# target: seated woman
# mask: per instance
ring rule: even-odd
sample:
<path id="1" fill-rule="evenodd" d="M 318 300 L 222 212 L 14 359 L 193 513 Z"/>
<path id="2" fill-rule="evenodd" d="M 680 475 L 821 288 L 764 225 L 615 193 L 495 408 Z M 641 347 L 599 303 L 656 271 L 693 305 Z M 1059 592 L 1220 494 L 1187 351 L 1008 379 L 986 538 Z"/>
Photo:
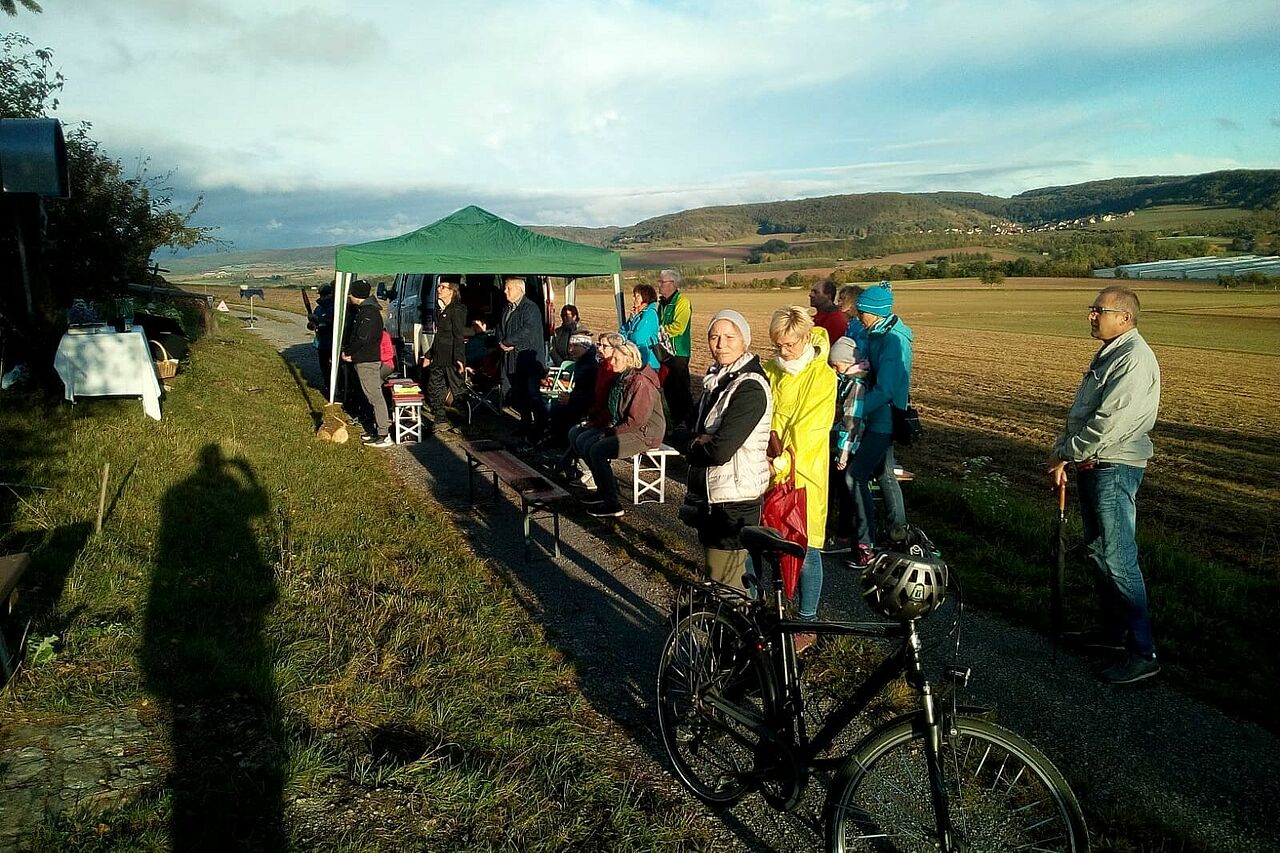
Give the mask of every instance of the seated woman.
<path id="1" fill-rule="evenodd" d="M 612 357 L 614 352 L 626 344 L 626 340 L 620 333 L 610 332 L 599 335 L 596 349 L 597 367 L 593 400 L 584 418 L 577 424 L 569 428 L 567 439 L 568 448 L 557 466 L 570 479 L 571 483 L 592 492 L 596 490 L 595 482 L 585 463 L 577 454 L 576 448 L 579 437 L 589 430 L 600 430 L 610 423 L 608 400 L 615 378 L 612 367 Z"/>
<path id="2" fill-rule="evenodd" d="M 539 443 L 544 447 L 560 447 L 565 445 L 570 428 L 587 417 L 596 399 L 596 381 L 599 370 L 597 352 L 589 332 L 581 331 L 570 338 L 569 352 L 574 361 L 572 390 L 561 392 L 549 406 L 547 430 Z"/>
<path id="3" fill-rule="evenodd" d="M 649 284 L 639 284 L 634 287 L 632 312 L 623 325 L 621 333 L 638 348 L 645 366 L 657 371 L 660 366 L 656 345 L 659 337 L 660 323 L 656 290 Z"/>
<path id="4" fill-rule="evenodd" d="M 550 344 L 550 358 L 548 364 L 549 368 L 557 367 L 566 361 L 574 359 L 569 350 L 571 337 L 579 332 L 580 321 L 578 309 L 574 305 L 568 304 L 561 309 L 560 315 L 562 322 L 553 332 Z"/>
<path id="5" fill-rule="evenodd" d="M 746 568 L 747 554 L 738 537 L 743 526 L 760 524 L 762 498 L 770 483 L 770 465 L 767 457 L 772 411 L 770 387 L 758 357 L 747 351 L 751 341 L 750 327 L 740 313 L 729 308 L 714 315 L 708 328 L 708 343 L 713 361 L 705 377 L 692 432 L 672 439 L 681 443 L 689 464 L 688 489 L 680 517 L 696 530 L 703 548 L 706 574 L 711 580 L 747 591 Z"/>
<path id="6" fill-rule="evenodd" d="M 585 430 L 576 437 L 575 450 L 586 461 L 597 487 L 597 497 L 586 502 L 589 514 L 596 517 L 618 517 L 623 515 L 611 461 L 618 458 L 627 458 L 660 445 L 665 433 L 665 421 L 656 371 L 644 365 L 635 343 L 628 341 L 612 352 L 611 363 L 616 377 L 608 395 L 609 424 L 603 428 Z"/>

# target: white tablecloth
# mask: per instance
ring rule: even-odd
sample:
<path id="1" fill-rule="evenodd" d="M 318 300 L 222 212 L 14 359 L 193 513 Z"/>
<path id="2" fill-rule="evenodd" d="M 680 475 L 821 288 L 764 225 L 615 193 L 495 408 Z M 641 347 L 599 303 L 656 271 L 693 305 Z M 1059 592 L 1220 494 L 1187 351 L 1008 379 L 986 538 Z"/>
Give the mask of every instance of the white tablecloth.
<path id="1" fill-rule="evenodd" d="M 92 333 L 67 333 L 62 338 L 55 356 L 54 367 L 64 383 L 66 399 L 73 402 L 77 396 L 141 396 L 146 415 L 157 420 L 161 419 L 160 396 L 161 390 L 147 340 L 141 327 L 135 326 L 131 331 L 120 333 L 107 329 Z"/>

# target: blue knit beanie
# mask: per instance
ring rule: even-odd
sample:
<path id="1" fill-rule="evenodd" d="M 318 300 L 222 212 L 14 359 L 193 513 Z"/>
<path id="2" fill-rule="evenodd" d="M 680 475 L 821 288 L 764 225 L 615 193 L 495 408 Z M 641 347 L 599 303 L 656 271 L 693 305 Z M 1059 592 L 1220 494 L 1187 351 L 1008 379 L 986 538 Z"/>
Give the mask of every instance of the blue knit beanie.
<path id="1" fill-rule="evenodd" d="M 892 312 L 893 294 L 891 290 L 881 285 L 877 285 L 865 289 L 856 301 L 856 310 L 881 317 L 887 317 Z"/>

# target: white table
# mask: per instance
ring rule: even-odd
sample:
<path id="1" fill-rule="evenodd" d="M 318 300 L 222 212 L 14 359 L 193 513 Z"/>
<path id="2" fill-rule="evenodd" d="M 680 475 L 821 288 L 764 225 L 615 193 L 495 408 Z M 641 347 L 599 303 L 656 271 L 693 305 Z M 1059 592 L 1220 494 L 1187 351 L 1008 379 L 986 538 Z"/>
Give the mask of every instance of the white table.
<path id="1" fill-rule="evenodd" d="M 161 419 L 160 397 L 161 389 L 146 337 L 141 327 L 135 326 L 129 331 L 120 333 L 108 328 L 96 330 L 72 330 L 62 337 L 53 364 L 65 387 L 65 398 L 74 403 L 77 396 L 138 396 L 142 398 L 145 414 L 156 420 Z"/>

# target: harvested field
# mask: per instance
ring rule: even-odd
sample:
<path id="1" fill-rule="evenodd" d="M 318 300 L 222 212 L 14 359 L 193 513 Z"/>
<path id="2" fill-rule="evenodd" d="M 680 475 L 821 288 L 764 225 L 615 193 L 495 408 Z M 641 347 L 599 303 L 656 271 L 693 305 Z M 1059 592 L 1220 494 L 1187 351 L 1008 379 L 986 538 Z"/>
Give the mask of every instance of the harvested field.
<path id="1" fill-rule="evenodd" d="M 1230 292 L 1215 287 L 1173 282 L 1134 282 L 1143 299 L 1142 329 L 1161 361 L 1163 384 L 1162 416 L 1152 437 L 1158 447 L 1141 494 L 1143 523 L 1159 524 L 1194 551 L 1274 576 L 1280 571 L 1275 519 L 1280 511 L 1276 474 L 1280 464 L 1280 403 L 1271 389 L 1280 367 L 1280 294 Z M 909 468 L 927 474 L 959 476 L 966 459 L 989 456 L 1018 492 L 1043 494 L 1043 459 L 1066 414 L 1080 375 L 1098 344 L 1088 337 L 1086 309 L 1098 283 L 1076 279 L 1019 281 L 990 289 L 970 281 L 898 285 L 898 309 L 916 334 L 913 398 L 926 418 L 930 438 L 920 446 L 900 453 Z M 804 303 L 805 294 L 750 291 L 692 291 L 698 335 L 717 308 L 731 306 L 743 312 L 754 328 L 756 352 L 768 350 L 764 334 L 771 311 L 791 301 Z M 584 291 L 577 298 L 584 318 L 594 330 L 614 326 L 608 294 Z M 693 369 L 705 370 L 708 360 L 704 346 L 695 345 Z"/>

